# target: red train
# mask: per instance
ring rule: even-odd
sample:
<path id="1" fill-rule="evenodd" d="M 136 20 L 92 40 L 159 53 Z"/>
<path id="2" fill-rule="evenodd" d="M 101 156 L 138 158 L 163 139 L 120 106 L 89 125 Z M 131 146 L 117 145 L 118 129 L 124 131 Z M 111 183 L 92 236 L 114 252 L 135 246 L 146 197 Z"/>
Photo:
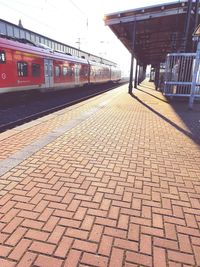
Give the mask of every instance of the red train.
<path id="1" fill-rule="evenodd" d="M 121 74 L 118 67 L 99 63 L 76 57 L 61 52 L 57 52 L 50 49 L 41 47 L 28 43 L 22 43 L 22 40 L 15 41 L 4 38 L 0 38 L 0 93 L 36 89 L 42 90 L 69 88 L 80 86 L 87 84 L 105 83 L 111 81 L 115 82 L 121 80 Z"/>

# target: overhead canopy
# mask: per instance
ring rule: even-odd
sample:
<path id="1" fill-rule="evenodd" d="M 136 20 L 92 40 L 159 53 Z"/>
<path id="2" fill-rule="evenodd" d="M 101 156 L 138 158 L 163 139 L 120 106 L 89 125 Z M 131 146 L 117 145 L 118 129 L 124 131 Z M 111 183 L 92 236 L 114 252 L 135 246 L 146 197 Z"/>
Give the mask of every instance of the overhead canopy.
<path id="1" fill-rule="evenodd" d="M 165 61 L 166 54 L 171 52 L 184 51 L 186 47 L 192 47 L 192 38 L 191 38 L 194 27 L 195 16 L 197 8 L 196 4 L 191 2 L 191 8 L 188 12 L 189 3 L 188 5 L 188 1 L 180 2 L 181 1 L 171 3 L 129 10 L 105 15 L 105 24 L 109 26 L 114 33 L 132 54 L 133 51 L 135 57 L 144 64 L 156 64 Z"/>

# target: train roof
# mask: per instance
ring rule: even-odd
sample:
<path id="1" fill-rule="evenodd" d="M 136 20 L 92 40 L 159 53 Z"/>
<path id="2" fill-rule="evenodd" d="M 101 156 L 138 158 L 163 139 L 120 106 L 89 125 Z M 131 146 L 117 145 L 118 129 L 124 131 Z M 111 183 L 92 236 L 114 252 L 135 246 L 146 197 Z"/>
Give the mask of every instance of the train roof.
<path id="1" fill-rule="evenodd" d="M 44 56 L 56 59 L 65 59 L 69 61 L 75 61 L 80 63 L 87 64 L 88 62 L 88 60 L 70 55 L 61 51 L 56 51 L 44 46 L 45 45 L 42 46 L 39 44 L 32 43 L 31 41 L 19 39 L 8 39 L 2 36 L 0 38 L 0 47 L 2 46 L 6 48 L 18 49 L 21 51 L 32 53 L 34 53 L 40 56 Z"/>

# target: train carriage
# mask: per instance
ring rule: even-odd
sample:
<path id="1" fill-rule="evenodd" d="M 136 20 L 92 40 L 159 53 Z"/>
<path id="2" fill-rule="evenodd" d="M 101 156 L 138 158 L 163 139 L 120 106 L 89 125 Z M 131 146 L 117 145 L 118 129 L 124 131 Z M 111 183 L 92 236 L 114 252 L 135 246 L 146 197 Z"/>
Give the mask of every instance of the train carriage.
<path id="1" fill-rule="evenodd" d="M 111 70 L 109 65 L 101 64 L 94 61 L 89 61 L 90 67 L 90 83 L 105 83 L 110 81 L 111 75 Z"/>
<path id="2" fill-rule="evenodd" d="M 36 89 L 40 90 L 61 89 L 76 87 L 91 83 L 93 84 L 119 80 L 119 76 L 112 66 L 72 56 L 62 52 L 54 51 L 47 47 L 40 47 L 30 43 L 22 43 L 22 40 L 11 40 L 4 38 L 0 38 L 0 93 Z"/>

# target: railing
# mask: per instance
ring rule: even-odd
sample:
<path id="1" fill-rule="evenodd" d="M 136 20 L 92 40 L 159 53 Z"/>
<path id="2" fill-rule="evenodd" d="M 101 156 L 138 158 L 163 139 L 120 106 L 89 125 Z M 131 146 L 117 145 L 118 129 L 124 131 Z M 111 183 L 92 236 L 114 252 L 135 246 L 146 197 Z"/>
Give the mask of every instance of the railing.
<path id="1" fill-rule="evenodd" d="M 172 53 L 167 55 L 166 63 L 165 78 L 165 82 L 164 89 L 163 93 L 167 96 L 183 96 L 190 97 L 191 95 L 191 90 L 194 72 L 195 63 L 196 59 L 196 53 Z M 198 67 L 196 75 L 195 84 L 194 97 L 200 97 L 200 68 Z"/>

